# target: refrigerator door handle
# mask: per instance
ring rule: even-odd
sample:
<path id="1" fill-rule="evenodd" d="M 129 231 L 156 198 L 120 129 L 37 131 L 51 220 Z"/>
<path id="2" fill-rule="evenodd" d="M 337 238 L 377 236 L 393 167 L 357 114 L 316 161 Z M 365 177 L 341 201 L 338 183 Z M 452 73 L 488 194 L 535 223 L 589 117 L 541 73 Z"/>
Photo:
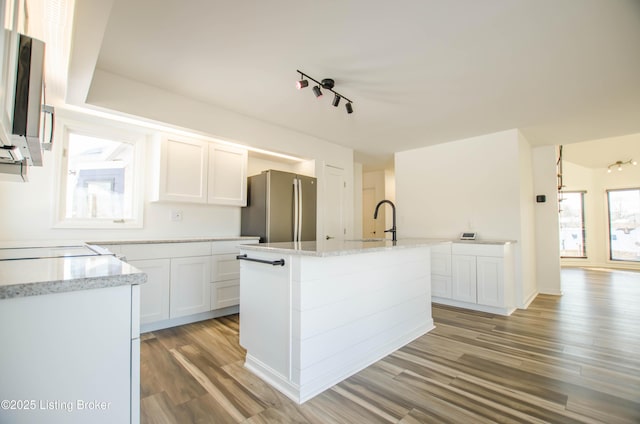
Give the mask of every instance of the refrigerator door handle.
<path id="1" fill-rule="evenodd" d="M 301 179 L 297 179 L 298 185 L 298 199 L 299 205 L 298 228 L 298 240 L 296 241 L 302 241 L 303 236 L 302 235 L 302 231 L 303 225 L 302 227 L 303 219 L 303 200 L 302 196 L 303 194 L 302 185 L 302 181 Z"/>
<path id="2" fill-rule="evenodd" d="M 298 232 L 299 210 L 299 191 L 298 182 L 297 178 L 293 180 L 294 199 L 293 200 L 294 206 L 293 229 L 294 234 L 293 235 L 293 242 L 298 241 L 298 236 L 299 238 Z"/>

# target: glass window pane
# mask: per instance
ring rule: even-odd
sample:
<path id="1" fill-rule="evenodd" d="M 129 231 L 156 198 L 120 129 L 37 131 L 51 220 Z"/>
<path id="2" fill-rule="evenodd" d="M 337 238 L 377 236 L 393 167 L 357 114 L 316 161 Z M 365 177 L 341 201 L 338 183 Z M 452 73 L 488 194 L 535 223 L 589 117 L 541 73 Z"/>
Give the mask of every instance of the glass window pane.
<path id="1" fill-rule="evenodd" d="M 560 225 L 560 251 L 561 257 L 571 257 L 586 258 L 584 214 L 584 192 L 562 192 L 560 196 L 560 215 L 559 219 Z"/>
<path id="2" fill-rule="evenodd" d="M 80 219 L 133 219 L 133 170 L 134 146 L 129 143 L 93 137 L 75 133 L 70 133 L 68 143 L 68 175 L 67 180 L 65 217 Z"/>
<path id="3" fill-rule="evenodd" d="M 610 241 L 610 259 L 615 260 L 640 262 L 640 189 L 630 189 L 628 190 L 612 190 L 608 191 L 609 227 Z"/>

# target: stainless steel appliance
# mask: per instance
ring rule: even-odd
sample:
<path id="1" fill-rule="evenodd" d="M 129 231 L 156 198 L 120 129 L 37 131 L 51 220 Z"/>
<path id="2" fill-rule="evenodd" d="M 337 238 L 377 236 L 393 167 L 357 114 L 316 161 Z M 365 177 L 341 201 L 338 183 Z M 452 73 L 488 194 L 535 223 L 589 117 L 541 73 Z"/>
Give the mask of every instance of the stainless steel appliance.
<path id="1" fill-rule="evenodd" d="M 248 189 L 247 206 L 242 208 L 241 217 L 241 235 L 252 236 L 260 236 L 260 242 L 312 241 L 316 239 L 317 182 L 316 178 L 275 170 L 267 170 L 258 175 L 248 177 Z"/>

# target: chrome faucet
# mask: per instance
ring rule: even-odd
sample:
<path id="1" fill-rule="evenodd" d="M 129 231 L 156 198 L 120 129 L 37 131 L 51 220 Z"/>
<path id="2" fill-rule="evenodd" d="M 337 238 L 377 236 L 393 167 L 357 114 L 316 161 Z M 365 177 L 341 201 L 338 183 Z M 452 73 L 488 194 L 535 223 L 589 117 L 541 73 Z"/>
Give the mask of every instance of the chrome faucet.
<path id="1" fill-rule="evenodd" d="M 374 214 L 374 219 L 377 219 L 379 209 L 382 204 L 387 203 L 392 207 L 393 218 L 392 219 L 392 228 L 384 231 L 385 232 L 391 232 L 392 234 L 392 241 L 395 242 L 397 241 L 396 232 L 396 208 L 394 204 L 394 203 L 389 200 L 381 200 L 376 206 Z"/>

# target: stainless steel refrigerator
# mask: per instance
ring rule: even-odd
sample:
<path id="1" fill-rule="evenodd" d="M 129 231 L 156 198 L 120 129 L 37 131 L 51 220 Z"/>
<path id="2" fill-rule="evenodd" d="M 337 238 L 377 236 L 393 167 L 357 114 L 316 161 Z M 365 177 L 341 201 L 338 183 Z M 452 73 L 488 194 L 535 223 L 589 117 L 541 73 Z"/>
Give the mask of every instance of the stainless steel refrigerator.
<path id="1" fill-rule="evenodd" d="M 241 236 L 260 236 L 260 242 L 315 241 L 316 234 L 317 182 L 316 178 L 275 170 L 267 170 L 258 175 L 248 177 L 248 189 L 247 206 L 242 208 L 241 217 Z"/>

